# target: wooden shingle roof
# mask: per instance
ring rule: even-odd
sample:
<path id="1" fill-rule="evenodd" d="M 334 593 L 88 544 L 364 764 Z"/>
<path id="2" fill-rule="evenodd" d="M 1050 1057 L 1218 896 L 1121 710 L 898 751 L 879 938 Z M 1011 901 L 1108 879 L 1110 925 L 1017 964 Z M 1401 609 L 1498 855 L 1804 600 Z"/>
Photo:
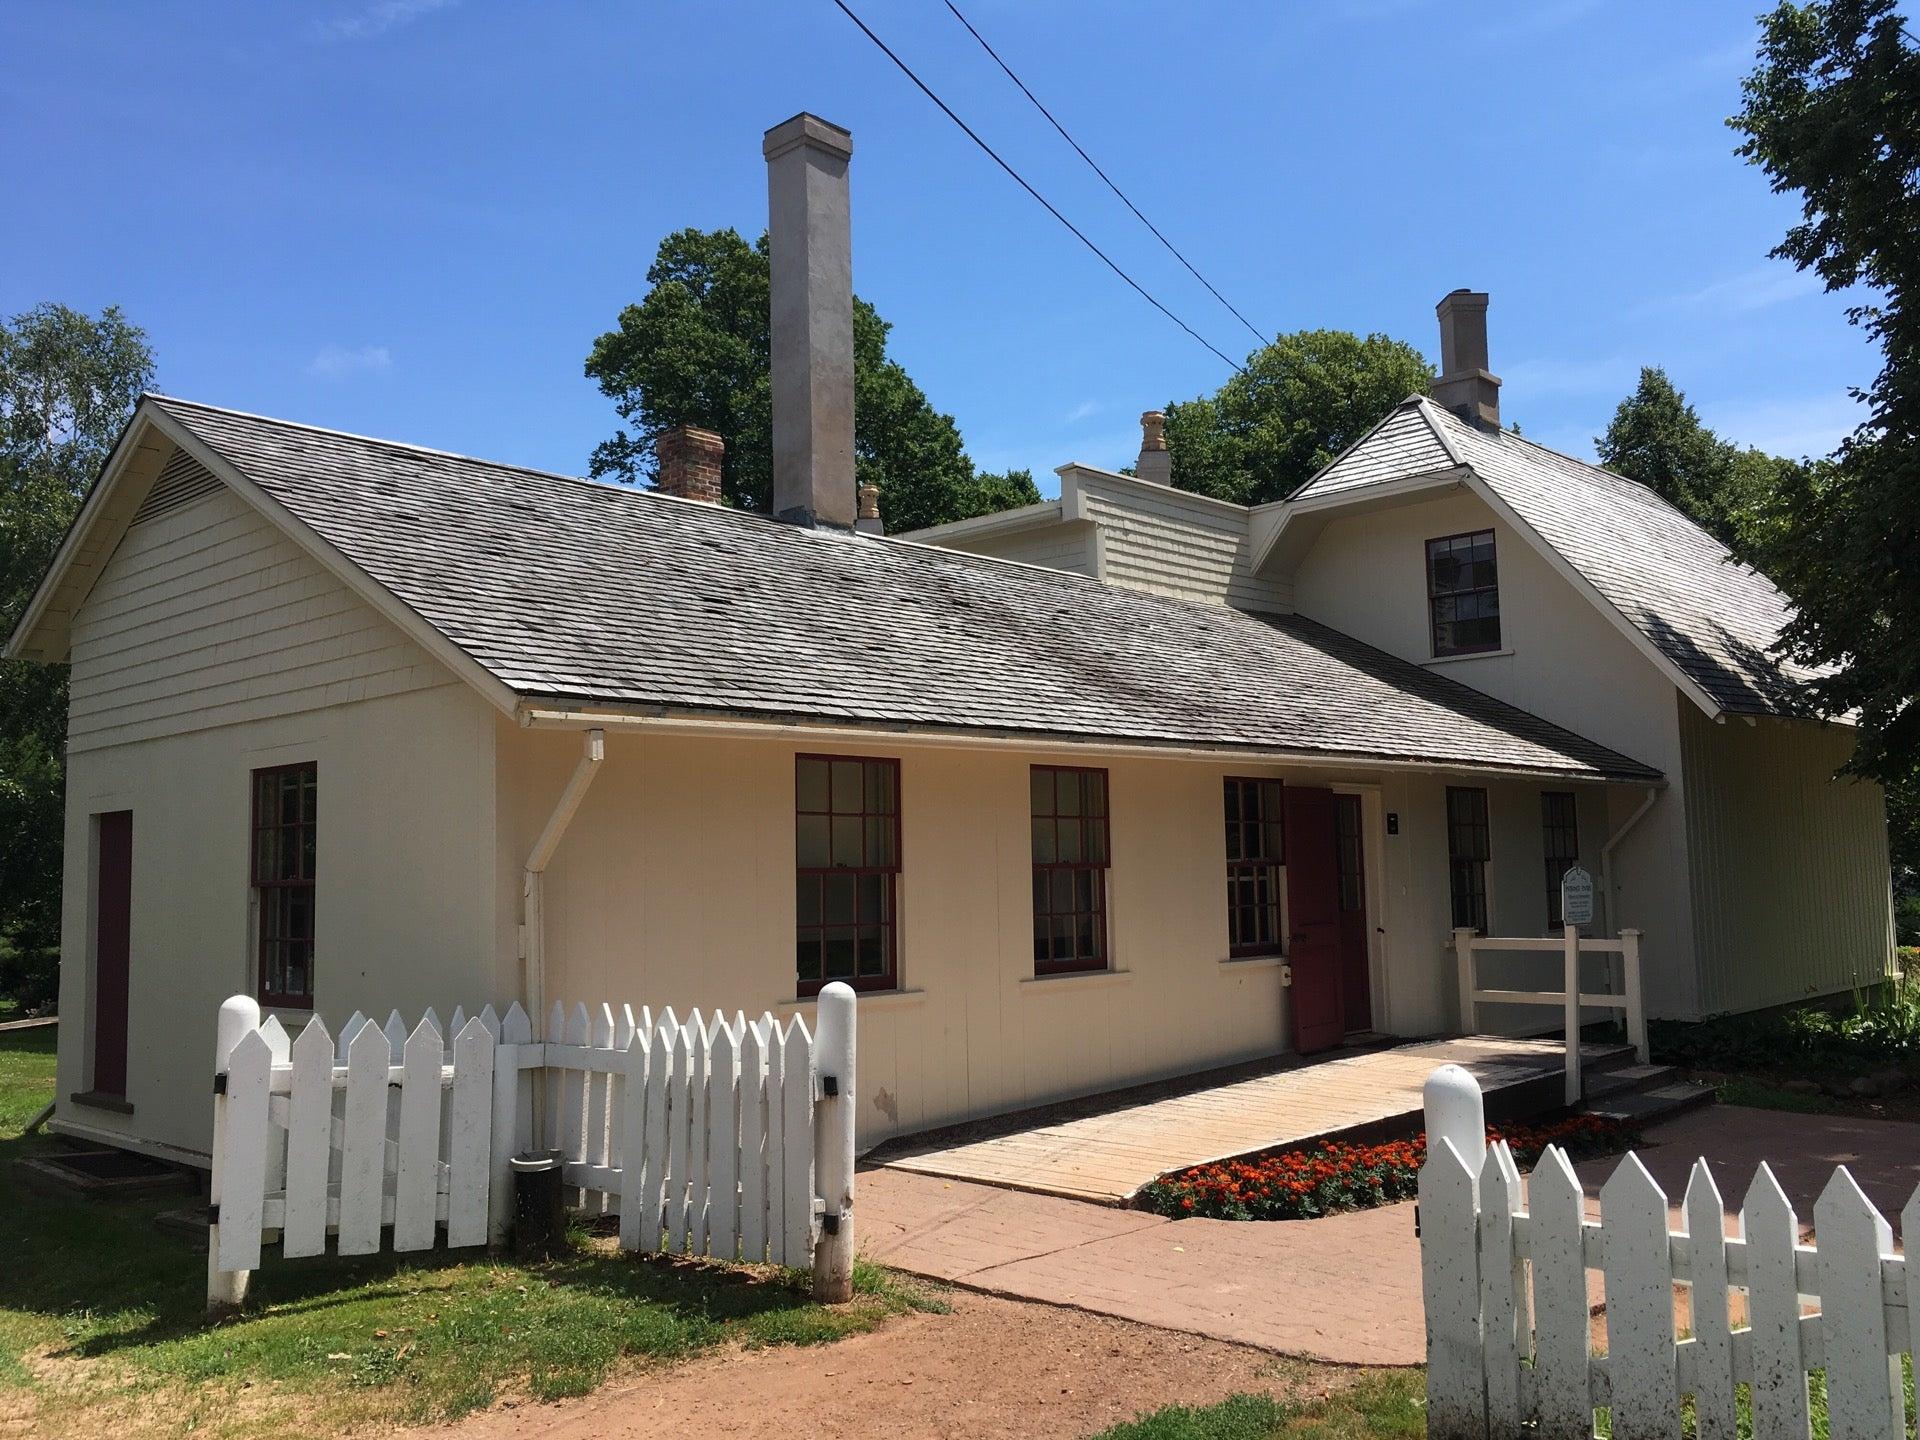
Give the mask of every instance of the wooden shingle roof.
<path id="1" fill-rule="evenodd" d="M 745 512 L 232 412 L 167 397 L 149 398 L 211 457 L 266 493 L 522 700 L 866 725 L 908 725 L 1062 739 L 1211 747 L 1602 779 L 1658 780 L 1654 769 L 1519 709 L 1301 617 L 1258 615 L 1111 587 L 1087 578 L 898 540 L 803 530 Z"/>

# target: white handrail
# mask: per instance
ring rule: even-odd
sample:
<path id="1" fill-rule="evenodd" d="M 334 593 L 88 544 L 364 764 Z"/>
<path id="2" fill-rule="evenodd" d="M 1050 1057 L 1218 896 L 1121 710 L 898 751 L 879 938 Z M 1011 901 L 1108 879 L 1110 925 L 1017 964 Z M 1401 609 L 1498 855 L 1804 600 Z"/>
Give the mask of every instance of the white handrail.
<path id="1" fill-rule="evenodd" d="M 1488 937 L 1464 927 L 1453 930 L 1463 1031 L 1477 1031 L 1477 1008 L 1480 1004 L 1551 1005 L 1562 1009 L 1566 1050 L 1565 1077 L 1566 1104 L 1577 1105 L 1583 1094 L 1578 1016 L 1582 1007 L 1613 1009 L 1623 1012 L 1629 1041 L 1642 1065 L 1650 1059 L 1642 995 L 1640 965 L 1640 930 L 1622 929 L 1617 940 L 1581 939 L 1576 926 L 1567 926 L 1560 937 Z M 1474 956 L 1483 952 L 1554 952 L 1564 955 L 1563 987 L 1550 991 L 1483 989 L 1476 982 Z M 1621 954 L 1623 994 L 1582 992 L 1579 983 L 1579 956 L 1583 954 Z"/>

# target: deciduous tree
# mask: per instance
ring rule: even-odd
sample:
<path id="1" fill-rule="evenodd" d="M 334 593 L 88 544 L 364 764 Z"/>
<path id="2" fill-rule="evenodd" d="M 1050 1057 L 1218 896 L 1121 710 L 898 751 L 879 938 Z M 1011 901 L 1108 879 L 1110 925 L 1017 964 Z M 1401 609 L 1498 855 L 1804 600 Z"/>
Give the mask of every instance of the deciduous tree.
<path id="1" fill-rule="evenodd" d="M 584 368 L 614 402 L 626 426 L 594 450 L 592 473 L 634 483 L 652 478 L 653 442 L 660 432 L 682 422 L 713 430 L 727 441 L 721 488 L 728 504 L 768 511 L 771 489 L 770 279 L 766 238 L 751 246 L 736 232 L 686 229 L 664 238 L 648 273 L 649 293 L 620 313 L 617 327 L 596 339 Z M 879 486 L 882 515 L 891 531 L 905 531 L 1039 500 L 1027 472 L 994 475 L 975 472 L 951 416 L 938 412 L 904 369 L 885 352 L 889 326 L 867 302 L 856 298 L 854 319 L 856 479 Z"/>
<path id="2" fill-rule="evenodd" d="M 96 317 L 48 303 L 0 323 L 0 635 L 11 633 L 154 368 L 145 335 L 112 306 Z M 0 660 L 0 938 L 7 952 L 0 966 L 0 991 L 34 1004 L 52 997 L 58 943 L 67 690 L 66 667 Z"/>

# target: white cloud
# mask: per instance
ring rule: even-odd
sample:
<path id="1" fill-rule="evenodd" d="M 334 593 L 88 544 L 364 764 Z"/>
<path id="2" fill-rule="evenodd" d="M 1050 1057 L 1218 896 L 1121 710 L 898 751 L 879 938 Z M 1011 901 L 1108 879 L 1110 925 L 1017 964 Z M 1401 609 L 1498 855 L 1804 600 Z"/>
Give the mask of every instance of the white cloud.
<path id="1" fill-rule="evenodd" d="M 1676 310 L 1704 310 L 1723 315 L 1749 314 L 1820 292 L 1824 286 L 1816 274 L 1798 269 L 1785 262 L 1773 262 L 1708 284 L 1693 291 L 1650 302 L 1639 309 L 1642 314 Z"/>
<path id="2" fill-rule="evenodd" d="M 1090 400 L 1081 402 L 1064 416 L 1063 424 L 1074 424 L 1086 419 L 1098 412 L 1101 407 L 1098 401 Z"/>
<path id="3" fill-rule="evenodd" d="M 373 38 L 395 28 L 409 24 L 429 14 L 457 5 L 461 0 L 376 0 L 352 12 L 335 17 L 322 25 L 322 32 L 327 38 L 348 41 Z"/>
<path id="4" fill-rule="evenodd" d="M 306 367 L 308 374 L 323 379 L 340 379 L 357 374 L 383 372 L 392 368 L 392 359 L 389 349 L 382 345 L 367 345 L 354 348 L 328 342 L 315 354 Z"/>

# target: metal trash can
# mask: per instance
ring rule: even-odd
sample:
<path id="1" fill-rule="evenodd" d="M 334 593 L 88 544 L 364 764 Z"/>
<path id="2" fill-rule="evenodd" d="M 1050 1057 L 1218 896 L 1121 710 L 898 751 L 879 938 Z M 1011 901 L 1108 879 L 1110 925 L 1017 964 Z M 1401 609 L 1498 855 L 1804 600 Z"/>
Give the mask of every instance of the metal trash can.
<path id="1" fill-rule="evenodd" d="M 563 1199 L 563 1154 L 559 1150 L 518 1153 L 509 1160 L 514 1186 L 512 1248 L 517 1259 L 550 1259 L 565 1250 L 567 1230 Z"/>

